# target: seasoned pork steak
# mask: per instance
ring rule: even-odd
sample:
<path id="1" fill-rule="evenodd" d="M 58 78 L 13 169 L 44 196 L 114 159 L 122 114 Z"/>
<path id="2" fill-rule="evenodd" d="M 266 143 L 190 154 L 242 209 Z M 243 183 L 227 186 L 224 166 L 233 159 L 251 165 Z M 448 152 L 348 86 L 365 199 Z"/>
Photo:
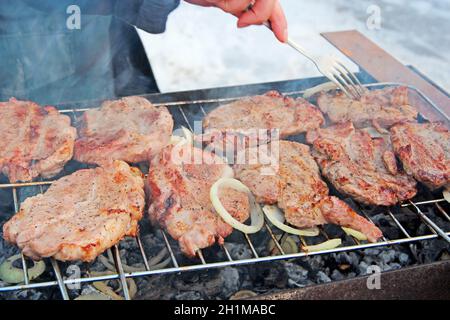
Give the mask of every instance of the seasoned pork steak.
<path id="1" fill-rule="evenodd" d="M 215 109 L 206 116 L 203 121 L 203 126 L 206 133 L 217 132 L 234 131 L 245 132 L 251 129 L 279 129 L 282 138 L 301 133 L 318 128 L 325 122 L 322 113 L 315 107 L 305 100 L 301 98 L 294 99 L 289 97 L 285 97 L 274 90 L 263 95 L 241 99 L 229 104 L 221 106 Z"/>
<path id="2" fill-rule="evenodd" d="M 342 92 L 336 93 L 321 93 L 318 97 L 317 102 L 321 111 L 328 115 L 328 116 L 333 123 L 340 123 L 350 121 L 358 128 L 370 126 L 388 128 L 394 124 L 403 121 L 414 121 L 417 117 L 418 113 L 416 109 L 409 104 L 408 97 L 408 87 L 396 87 L 370 91 L 366 91 L 361 100 L 353 100 L 349 98 Z"/>
<path id="3" fill-rule="evenodd" d="M 329 191 L 326 184 L 321 178 L 319 168 L 310 153 L 310 147 L 294 142 L 280 141 L 278 147 L 271 150 L 279 150 L 279 157 L 278 168 L 270 168 L 266 165 L 260 163 L 269 163 L 261 158 L 254 158 L 258 153 L 251 149 L 240 151 L 247 153 L 246 158 L 250 164 L 239 164 L 234 167 L 237 178 L 250 188 L 258 202 L 266 204 L 277 204 L 284 212 L 287 222 L 297 227 L 304 228 L 331 223 L 355 229 L 365 234 L 370 241 L 374 242 L 383 235 L 381 231 L 372 223 L 357 214 L 344 202 L 335 197 L 329 195 Z M 269 157 L 277 157 L 276 151 L 269 155 Z M 272 170 L 274 174 L 267 174 Z"/>
<path id="4" fill-rule="evenodd" d="M 76 142 L 74 158 L 80 162 L 100 164 L 110 160 L 121 160 L 131 163 L 146 161 L 157 154 L 169 142 L 173 127 L 173 120 L 166 107 L 155 108 L 146 98 L 135 96 L 113 101 L 105 101 L 99 109 L 92 109 L 84 113 L 79 131 L 79 138 Z"/>
<path id="5" fill-rule="evenodd" d="M 17 245 L 24 254 L 34 259 L 40 259 L 44 257 L 53 257 L 61 261 L 74 260 L 91 261 L 104 251 L 120 241 L 125 236 L 135 236 L 138 228 L 138 222 L 142 217 L 145 205 L 144 180 L 139 170 L 129 167 L 125 162 L 115 161 L 106 166 L 81 170 L 60 179 L 53 183 L 47 191 L 43 194 L 28 198 L 22 203 L 20 211 L 3 225 L 3 235 L 6 240 Z"/>
<path id="6" fill-rule="evenodd" d="M 223 239 L 233 231 L 232 227 L 224 222 L 214 210 L 209 195 L 211 186 L 219 179 L 223 177 L 233 177 L 233 170 L 219 158 L 211 153 L 186 146 L 180 147 L 171 145 L 163 149 L 162 153 L 152 160 L 147 182 L 150 205 L 149 210 L 149 215 L 152 222 L 166 229 L 173 238 L 179 241 L 182 252 L 189 256 L 195 256 L 198 249 L 208 247 L 214 244 L 217 239 L 218 244 L 223 244 Z M 247 195 L 225 187 L 219 196 L 224 206 L 237 220 L 243 222 L 249 218 L 249 203 Z M 195 162 L 191 161 L 195 158 L 203 159 L 203 163 Z"/>
<path id="7" fill-rule="evenodd" d="M 415 196 L 416 192 L 416 182 L 412 178 L 401 172 L 397 166 L 396 160 L 388 137 L 372 138 L 367 131 L 355 129 L 351 122 L 342 123 L 325 129 L 321 129 L 308 133 L 307 137 L 308 143 L 313 144 L 313 155 L 317 161 L 324 176 L 341 192 L 362 203 L 376 205 L 391 206 Z"/>
<path id="8" fill-rule="evenodd" d="M 72 158 L 74 145 L 76 137 L 76 129 L 71 126 L 71 122 L 69 117 L 61 114 L 53 107 L 48 106 L 42 107 L 33 102 L 17 100 L 13 98 L 6 102 L 0 102 L 0 171 L 8 176 L 12 183 L 20 181 L 27 182 L 39 176 L 49 178 L 59 173 L 67 162 Z"/>
<path id="9" fill-rule="evenodd" d="M 402 162 L 407 173 L 412 175 L 419 181 L 423 183 L 433 190 L 441 187 L 450 185 L 450 132 L 444 125 L 437 123 L 426 123 L 422 124 L 414 123 L 402 123 L 391 128 L 392 141 L 395 152 Z"/>

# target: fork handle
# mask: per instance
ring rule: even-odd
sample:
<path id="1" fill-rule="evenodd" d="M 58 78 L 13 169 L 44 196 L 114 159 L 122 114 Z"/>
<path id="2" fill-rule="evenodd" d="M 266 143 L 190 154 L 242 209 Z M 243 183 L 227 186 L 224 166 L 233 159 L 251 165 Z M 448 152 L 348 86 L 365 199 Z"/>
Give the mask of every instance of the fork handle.
<path id="1" fill-rule="evenodd" d="M 310 52 L 300 45 L 292 40 L 289 36 L 286 42 L 287 46 L 288 45 L 303 55 L 316 64 L 316 62 L 313 56 Z M 267 21 L 262 24 L 265 26 L 270 30 L 272 31 L 271 25 L 270 22 Z"/>

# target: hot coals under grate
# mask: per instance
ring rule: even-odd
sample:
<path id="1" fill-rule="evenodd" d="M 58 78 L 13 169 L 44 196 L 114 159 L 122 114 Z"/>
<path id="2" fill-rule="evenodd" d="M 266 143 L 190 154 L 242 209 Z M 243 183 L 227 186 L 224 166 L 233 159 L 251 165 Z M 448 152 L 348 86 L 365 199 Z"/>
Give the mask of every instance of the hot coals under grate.
<path id="1" fill-rule="evenodd" d="M 146 218 L 141 223 L 140 237 L 125 239 L 92 263 L 61 263 L 51 259 L 46 260 L 46 272 L 36 279 L 25 278 L 23 284 L 13 285 L 0 282 L 0 297 L 8 298 L 49 299 L 58 298 L 71 299 L 105 289 L 105 283 L 118 292 L 115 298 L 131 298 L 135 297 L 173 299 L 227 299 L 237 291 L 247 289 L 260 294 L 291 287 L 299 287 L 349 278 L 366 274 L 370 266 L 376 265 L 381 271 L 394 270 L 410 265 L 436 261 L 448 258 L 448 243 L 439 238 L 450 235 L 449 205 L 440 194 L 433 194 L 422 189 L 418 197 L 411 202 L 392 208 L 363 207 L 348 199 L 348 203 L 358 212 L 374 222 L 383 232 L 385 238 L 377 243 L 361 242 L 347 235 L 338 227 L 329 225 L 322 228 L 319 236 L 314 238 L 296 238 L 283 234 L 269 223 L 257 234 L 249 236 L 235 231 L 222 247 L 216 246 L 203 250 L 197 259 L 188 259 L 182 255 L 176 243 L 162 231 L 152 227 Z M 150 100 L 159 102 L 168 106 L 175 121 L 176 127 L 185 126 L 192 129 L 195 121 L 201 121 L 205 114 L 222 102 L 242 97 L 245 86 L 234 98 L 216 99 L 162 103 L 161 96 L 149 96 Z M 34 183 L 0 184 L 0 191 L 3 206 L 0 220 L 1 224 L 19 209 L 19 204 L 27 197 L 45 191 L 52 181 L 39 181 Z M 285 243 L 295 244 L 294 248 L 319 243 L 332 238 L 342 238 L 343 245 L 334 249 L 316 252 L 287 252 Z M 18 253 L 17 249 L 0 240 L 0 263 L 10 256 Z M 72 116 L 75 122 L 85 108 L 85 104 L 73 109 L 60 110 Z M 80 164 L 73 161 L 66 166 L 64 175 L 81 168 Z M 32 263 L 22 258 L 17 261 L 26 274 Z M 288 93 L 297 96 L 303 92 L 297 91 Z M 268 88 L 261 86 L 259 94 Z M 168 101 L 175 101 L 174 97 L 169 97 Z M 304 137 L 296 137 L 300 143 Z"/>

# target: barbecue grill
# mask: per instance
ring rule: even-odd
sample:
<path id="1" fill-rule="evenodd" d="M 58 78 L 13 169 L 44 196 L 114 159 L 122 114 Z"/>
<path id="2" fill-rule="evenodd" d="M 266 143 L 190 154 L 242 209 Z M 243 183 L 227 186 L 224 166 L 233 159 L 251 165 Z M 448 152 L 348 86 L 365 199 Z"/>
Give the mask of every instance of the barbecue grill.
<path id="1" fill-rule="evenodd" d="M 24 284 L 0 286 L 0 294 L 12 291 L 53 287 L 58 288 L 63 299 L 70 299 L 68 285 L 83 284 L 116 279 L 120 281 L 124 298 L 130 300 L 130 294 L 126 278 L 150 277 L 157 275 L 180 273 L 209 269 L 294 259 L 375 248 L 388 247 L 405 244 L 409 244 L 442 238 L 450 242 L 450 229 L 439 225 L 428 212 L 433 209 L 445 222 L 450 222 L 450 207 L 442 195 L 423 190 L 412 201 L 406 202 L 393 208 L 376 208 L 352 204 L 356 211 L 370 220 L 372 215 L 368 212 L 378 212 L 393 224 L 399 237 L 389 237 L 392 232 L 386 233 L 380 242 L 374 243 L 361 242 L 347 235 L 342 246 L 334 249 L 312 252 L 285 253 L 281 242 L 284 235 L 269 223 L 265 222 L 264 227 L 258 234 L 249 236 L 235 231 L 222 246 L 216 245 L 198 252 L 197 259 L 188 259 L 182 256 L 176 243 L 164 231 L 157 229 L 141 228 L 142 232 L 136 238 L 136 248 L 145 267 L 145 271 L 125 272 L 120 251 L 121 243 L 112 247 L 111 252 L 117 271 L 107 275 L 93 276 L 89 274 L 89 265 L 83 264 L 82 276 L 65 278 L 67 264 L 48 258 L 51 268 L 47 268 L 47 275 L 54 279 L 44 281 L 37 279 L 31 281 L 28 276 L 28 267 L 24 255 L 21 260 L 24 277 Z M 270 90 L 277 90 L 285 95 L 295 97 L 301 96 L 305 89 L 326 82 L 324 77 L 242 86 L 163 94 L 143 95 L 157 106 L 167 106 L 175 121 L 175 129 L 184 126 L 192 130 L 195 121 L 201 121 L 206 114 L 221 104 L 233 101 L 239 98 L 265 93 Z M 0 190 L 10 192 L 15 212 L 19 211 L 20 204 L 26 197 L 46 190 L 52 181 L 43 180 L 26 183 L 10 183 L 0 184 Z M 146 248 L 141 238 L 145 232 L 160 233 L 158 236 L 169 255 L 171 266 L 154 269 L 149 262 L 151 257 L 146 254 Z M 417 88 L 409 86 L 413 100 L 423 117 L 422 121 L 426 121 L 428 114 L 449 124 L 450 120 L 444 111 Z M 70 116 L 74 124 L 83 112 L 100 104 L 99 100 L 67 103 L 57 106 L 61 112 Z M 404 208 L 409 208 L 415 214 L 409 219 L 414 219 L 416 224 L 422 225 L 427 231 L 421 234 L 416 234 L 397 218 L 397 213 Z M 251 258 L 240 259 L 232 254 L 227 247 L 227 241 L 239 242 L 247 245 L 252 254 Z M 401 85 L 396 83 L 379 83 L 363 70 L 356 75 L 367 89 L 373 89 Z M 273 241 L 278 251 L 278 255 L 273 255 L 260 249 L 260 241 Z M 71 161 L 66 167 L 61 175 L 67 175 L 76 170 L 87 166 Z M 320 228 L 321 233 L 319 237 L 322 241 L 337 236 L 327 228 Z M 300 237 L 300 241 L 304 246 L 318 240 Z M 330 187 L 330 193 L 346 199 Z M 304 136 L 292 138 L 299 142 L 304 142 Z M 376 221 L 372 221 L 382 230 L 386 229 Z M 144 218 L 143 224 L 149 224 L 148 219 Z"/>

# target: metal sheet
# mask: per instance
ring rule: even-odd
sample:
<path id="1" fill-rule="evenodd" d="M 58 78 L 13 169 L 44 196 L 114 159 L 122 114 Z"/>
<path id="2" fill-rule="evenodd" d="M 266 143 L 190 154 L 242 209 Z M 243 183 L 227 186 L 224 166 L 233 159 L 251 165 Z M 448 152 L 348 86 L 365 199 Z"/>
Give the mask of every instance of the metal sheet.
<path id="1" fill-rule="evenodd" d="M 371 300 L 386 299 L 390 300 L 405 299 L 417 299 L 426 300 L 431 299 L 446 300 L 450 299 L 450 261 L 445 261 L 432 264 L 413 267 L 380 274 L 379 288 L 372 287 L 369 289 L 366 283 L 375 283 L 368 276 L 299 289 L 289 290 L 278 293 L 264 295 L 254 298 L 264 300 L 342 300 Z"/>

